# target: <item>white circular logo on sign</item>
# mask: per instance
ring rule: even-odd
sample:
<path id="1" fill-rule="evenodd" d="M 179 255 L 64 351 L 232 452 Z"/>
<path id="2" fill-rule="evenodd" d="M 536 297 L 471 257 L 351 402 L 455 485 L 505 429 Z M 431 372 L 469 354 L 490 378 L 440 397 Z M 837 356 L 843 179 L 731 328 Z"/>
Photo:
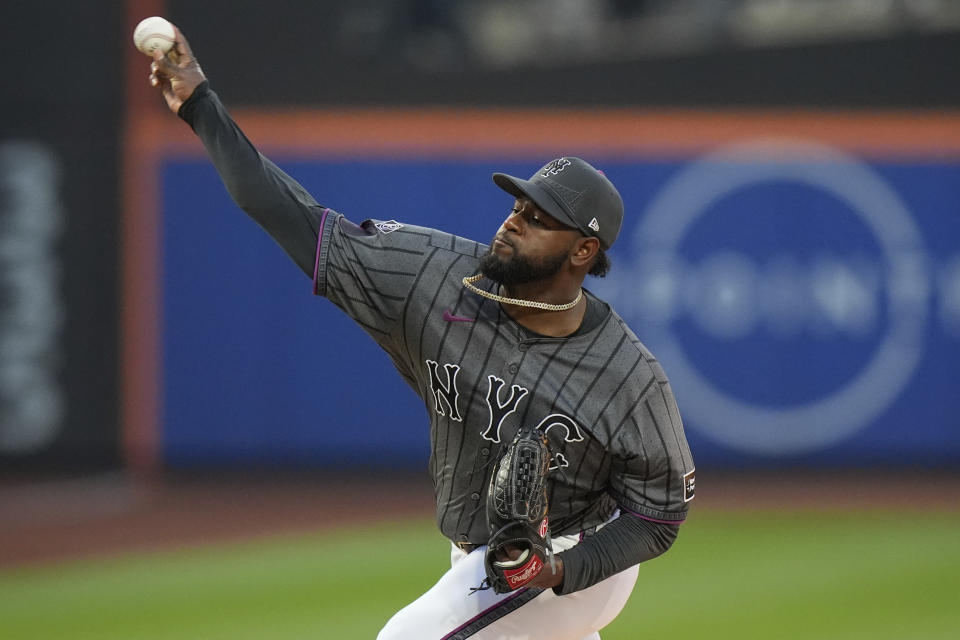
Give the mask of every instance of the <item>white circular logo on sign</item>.
<path id="1" fill-rule="evenodd" d="M 707 155 L 687 166 L 656 196 L 643 217 L 635 236 L 634 249 L 642 264 L 644 314 L 657 320 L 658 333 L 650 338 L 676 387 L 682 390 L 682 413 L 714 439 L 737 450 L 770 455 L 801 453 L 816 450 L 846 438 L 869 424 L 895 400 L 912 376 L 922 356 L 924 331 L 930 294 L 926 252 L 919 231 L 901 199 L 879 176 L 859 161 L 835 149 L 806 141 L 762 140 L 738 144 Z M 814 400 L 783 407 L 758 406 L 727 394 L 700 373 L 670 329 L 671 299 L 681 295 L 674 277 L 680 242 L 713 203 L 741 188 L 781 181 L 822 190 L 847 205 L 874 237 L 885 261 L 886 329 L 865 365 L 838 388 Z M 705 272 L 737 276 L 707 278 L 695 295 L 710 317 L 712 335 L 718 339 L 735 339 L 752 330 L 750 306 L 765 303 L 755 287 L 731 285 L 753 281 L 752 263 L 736 253 L 720 251 Z M 783 304 L 790 304 L 788 286 L 769 294 L 781 296 Z M 778 325 L 789 332 L 789 312 Z"/>

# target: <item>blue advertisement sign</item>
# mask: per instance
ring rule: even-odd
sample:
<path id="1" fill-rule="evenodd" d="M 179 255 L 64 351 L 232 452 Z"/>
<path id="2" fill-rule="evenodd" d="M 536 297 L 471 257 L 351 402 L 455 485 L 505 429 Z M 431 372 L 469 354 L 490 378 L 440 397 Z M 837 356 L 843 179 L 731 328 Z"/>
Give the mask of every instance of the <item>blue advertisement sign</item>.
<path id="1" fill-rule="evenodd" d="M 589 157 L 620 189 L 628 214 L 611 256 L 613 267 L 606 279 L 588 279 L 587 287 L 611 303 L 657 356 L 671 378 L 698 467 L 732 468 L 772 466 L 957 466 L 960 457 L 960 161 L 931 158 L 862 158 L 816 142 L 748 139 L 692 158 Z M 330 304 L 311 295 L 310 280 L 232 203 L 207 160 L 168 160 L 163 167 L 163 457 L 168 465 L 216 464 L 422 466 L 429 450 L 425 409 L 372 341 Z M 357 221 L 374 218 L 432 226 L 476 239 L 489 240 L 513 203 L 489 178 L 494 170 L 527 176 L 549 158 L 502 161 L 464 158 L 292 159 L 273 157 L 323 203 Z"/>

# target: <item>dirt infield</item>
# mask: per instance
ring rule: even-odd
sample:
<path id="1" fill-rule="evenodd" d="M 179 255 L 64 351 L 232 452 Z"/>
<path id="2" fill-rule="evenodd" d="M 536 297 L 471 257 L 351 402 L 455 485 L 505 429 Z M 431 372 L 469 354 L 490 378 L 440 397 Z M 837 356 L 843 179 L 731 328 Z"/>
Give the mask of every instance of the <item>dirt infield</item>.
<path id="1" fill-rule="evenodd" d="M 0 570 L 20 566 L 61 562 L 86 557 L 176 548 L 279 534 L 311 533 L 365 523 L 433 515 L 432 485 L 426 475 L 405 475 L 373 480 L 369 478 L 334 478 L 321 476 L 273 477 L 267 476 L 167 477 L 148 480 L 132 478 L 119 472 L 81 478 L 38 481 L 7 480 L 0 484 Z M 696 509 L 771 509 L 848 510 L 862 508 L 883 508 L 907 510 L 960 510 L 960 472 L 844 473 L 819 471 L 787 474 L 713 475 L 699 474 Z"/>
<path id="2" fill-rule="evenodd" d="M 8 484 L 0 487 L 0 568 L 36 563 L 68 560 L 85 556 L 175 548 L 218 541 L 239 540 L 280 533 L 314 532 L 366 522 L 430 515 L 433 503 L 430 484 L 426 478 L 404 478 L 388 483 L 353 479 L 349 481 L 315 477 L 253 478 L 228 477 L 137 480 L 118 473 L 80 479 Z"/>

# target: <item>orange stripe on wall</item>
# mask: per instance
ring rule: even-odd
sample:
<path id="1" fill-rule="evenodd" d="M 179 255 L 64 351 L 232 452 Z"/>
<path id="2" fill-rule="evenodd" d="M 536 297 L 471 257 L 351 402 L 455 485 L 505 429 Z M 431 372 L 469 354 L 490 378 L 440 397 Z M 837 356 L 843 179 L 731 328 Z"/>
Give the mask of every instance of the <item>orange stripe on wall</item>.
<path id="1" fill-rule="evenodd" d="M 431 109 L 283 110 L 232 109 L 232 113 L 253 142 L 266 151 L 297 155 L 346 154 L 351 156 L 376 154 L 425 155 L 463 155 L 527 156 L 541 160 L 542 156 L 555 154 L 639 156 L 684 156 L 747 138 L 768 137 L 797 138 L 820 141 L 864 156 L 905 157 L 960 156 L 960 111 L 926 113 L 759 110 L 755 111 L 627 110 L 549 110 Z M 164 118 L 165 147 L 169 152 L 190 154 L 203 152 L 187 127 L 174 119 Z"/>
<path id="2" fill-rule="evenodd" d="M 159 461 L 160 390 L 159 379 L 160 292 L 158 214 L 159 199 L 157 180 L 158 161 L 156 155 L 157 140 L 163 140 L 165 124 L 158 116 L 158 97 L 147 82 L 150 60 L 132 45 L 132 33 L 137 23 L 145 17 L 165 14 L 165 0 L 127 0 L 125 7 L 125 57 L 125 114 L 121 168 L 121 244 L 120 303 L 121 323 L 119 376 L 120 394 L 121 447 L 126 466 L 133 471 L 144 474 L 156 471 Z"/>

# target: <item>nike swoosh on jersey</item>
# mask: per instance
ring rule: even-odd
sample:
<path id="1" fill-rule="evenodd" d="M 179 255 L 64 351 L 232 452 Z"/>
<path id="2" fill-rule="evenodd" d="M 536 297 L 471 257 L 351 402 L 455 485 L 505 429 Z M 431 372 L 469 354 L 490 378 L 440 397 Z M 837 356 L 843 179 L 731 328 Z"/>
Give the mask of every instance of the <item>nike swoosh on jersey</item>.
<path id="1" fill-rule="evenodd" d="M 445 309 L 443 313 L 443 319 L 448 322 L 475 322 L 475 319 L 461 316 L 454 315 L 449 309 Z"/>

